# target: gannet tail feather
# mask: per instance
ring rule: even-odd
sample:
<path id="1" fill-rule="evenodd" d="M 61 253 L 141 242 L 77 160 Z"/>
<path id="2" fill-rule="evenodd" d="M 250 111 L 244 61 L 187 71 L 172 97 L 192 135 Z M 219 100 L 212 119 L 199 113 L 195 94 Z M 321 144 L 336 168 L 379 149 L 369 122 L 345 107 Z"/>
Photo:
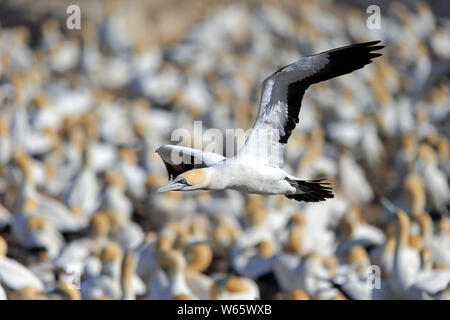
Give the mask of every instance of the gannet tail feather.
<path id="1" fill-rule="evenodd" d="M 286 181 L 290 183 L 294 187 L 298 190 L 296 194 L 285 194 L 286 197 L 290 199 L 294 199 L 298 201 L 312 202 L 316 202 L 323 201 L 329 198 L 333 198 L 332 188 L 331 188 L 329 183 L 321 182 L 325 180 L 310 180 L 308 181 L 292 179 L 285 177 Z"/>

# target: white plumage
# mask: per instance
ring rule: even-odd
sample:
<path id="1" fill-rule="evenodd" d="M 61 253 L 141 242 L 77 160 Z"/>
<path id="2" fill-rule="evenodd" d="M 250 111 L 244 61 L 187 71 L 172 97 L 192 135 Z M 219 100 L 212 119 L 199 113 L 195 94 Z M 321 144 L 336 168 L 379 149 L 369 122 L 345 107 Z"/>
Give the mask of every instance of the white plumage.
<path id="1" fill-rule="evenodd" d="M 303 58 L 278 70 L 263 81 L 259 111 L 254 126 L 243 147 L 235 156 L 226 159 L 219 155 L 179 146 L 163 146 L 157 149 L 166 166 L 170 178 L 175 178 L 172 182 L 158 191 L 179 190 L 183 191 L 205 189 L 215 190 L 232 189 L 248 193 L 271 194 L 283 194 L 298 201 L 318 202 L 334 196 L 328 186 L 320 181 L 302 181 L 284 171 L 284 151 L 289 137 L 299 121 L 299 114 L 302 100 L 306 90 L 310 85 L 361 69 L 381 54 L 372 52 L 384 47 L 375 45 L 380 41 L 373 41 L 339 48 Z M 364 200 L 368 200 L 373 196 L 369 194 Z"/>

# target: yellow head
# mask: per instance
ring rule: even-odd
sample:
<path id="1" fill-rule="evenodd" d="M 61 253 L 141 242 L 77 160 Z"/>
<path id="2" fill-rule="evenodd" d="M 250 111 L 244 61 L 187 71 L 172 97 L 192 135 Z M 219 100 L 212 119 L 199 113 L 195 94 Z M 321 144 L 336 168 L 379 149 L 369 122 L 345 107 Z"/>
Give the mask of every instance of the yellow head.
<path id="1" fill-rule="evenodd" d="M 170 183 L 165 186 L 158 189 L 158 192 L 171 191 L 181 191 L 204 190 L 209 189 L 209 185 L 211 180 L 211 172 L 210 168 L 200 168 L 187 171 L 179 175 Z"/>
<path id="2" fill-rule="evenodd" d="M 6 242 L 3 237 L 0 236 L 0 258 L 4 257 L 5 256 L 6 256 L 7 251 L 8 247 Z"/>
<path id="3" fill-rule="evenodd" d="M 276 253 L 274 245 L 269 241 L 267 240 L 262 240 L 257 244 L 257 248 L 258 256 L 262 258 L 270 258 Z"/>
<path id="4" fill-rule="evenodd" d="M 308 294 L 304 291 L 300 289 L 298 289 L 291 291 L 287 296 L 289 300 L 309 300 L 309 298 Z"/>
<path id="5" fill-rule="evenodd" d="M 213 253 L 209 245 L 205 243 L 200 243 L 192 245 L 188 249 L 188 263 L 187 267 L 188 271 L 201 272 L 205 271 L 208 268 L 212 261 Z"/>
<path id="6" fill-rule="evenodd" d="M 81 300 L 81 295 L 80 290 L 76 288 L 77 287 L 69 283 L 63 282 L 59 284 L 58 287 L 66 298 L 70 300 Z"/>
<path id="7" fill-rule="evenodd" d="M 39 299 L 43 299 L 43 297 L 39 289 L 35 287 L 31 286 L 26 286 L 17 291 L 13 292 L 11 298 L 13 300 L 26 300 Z"/>
<path id="8" fill-rule="evenodd" d="M 175 274 L 182 274 L 186 269 L 187 263 L 185 258 L 181 252 L 177 250 L 171 249 L 170 250 L 162 251 L 158 254 L 157 259 L 158 266 L 161 268 L 167 268 L 170 273 Z"/>

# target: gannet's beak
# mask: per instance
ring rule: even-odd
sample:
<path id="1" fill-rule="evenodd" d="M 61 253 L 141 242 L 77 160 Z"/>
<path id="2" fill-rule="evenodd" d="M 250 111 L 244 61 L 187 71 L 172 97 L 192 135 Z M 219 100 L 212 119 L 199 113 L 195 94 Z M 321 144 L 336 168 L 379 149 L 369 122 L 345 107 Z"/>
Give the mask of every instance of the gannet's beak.
<path id="1" fill-rule="evenodd" d="M 182 188 L 186 185 L 178 182 L 172 182 L 168 184 L 167 185 L 162 187 L 157 190 L 157 192 L 174 191 L 182 189 Z"/>

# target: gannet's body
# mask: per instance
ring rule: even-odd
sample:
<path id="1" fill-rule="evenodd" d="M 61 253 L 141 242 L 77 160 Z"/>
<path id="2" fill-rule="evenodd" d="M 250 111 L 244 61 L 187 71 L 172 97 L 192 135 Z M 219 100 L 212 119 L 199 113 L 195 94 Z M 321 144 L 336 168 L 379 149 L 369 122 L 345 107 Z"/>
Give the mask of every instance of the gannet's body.
<path id="1" fill-rule="evenodd" d="M 285 178 L 292 177 L 283 170 L 279 168 L 247 162 L 238 162 L 226 159 L 222 162 L 211 167 L 207 168 L 206 172 L 214 176 L 214 180 L 210 181 L 208 189 L 213 190 L 230 189 L 257 194 L 282 194 L 295 192 L 295 188 L 289 184 Z M 252 176 L 252 180 L 247 178 Z"/>
<path id="2" fill-rule="evenodd" d="M 352 72 L 363 67 L 382 54 L 371 52 L 384 47 L 375 45 L 380 41 L 374 41 L 339 48 L 303 58 L 275 72 L 263 81 L 260 107 L 254 127 L 241 150 L 234 157 L 226 158 L 218 154 L 179 146 L 164 145 L 156 150 L 164 161 L 170 178 L 175 178 L 172 182 L 158 191 L 180 190 L 184 191 L 195 190 L 213 190 L 232 189 L 247 193 L 264 194 L 283 194 L 298 201 L 315 202 L 333 198 L 331 188 L 320 180 L 312 181 L 299 180 L 283 170 L 285 145 L 299 120 L 301 101 L 306 90 L 310 85 Z"/>

